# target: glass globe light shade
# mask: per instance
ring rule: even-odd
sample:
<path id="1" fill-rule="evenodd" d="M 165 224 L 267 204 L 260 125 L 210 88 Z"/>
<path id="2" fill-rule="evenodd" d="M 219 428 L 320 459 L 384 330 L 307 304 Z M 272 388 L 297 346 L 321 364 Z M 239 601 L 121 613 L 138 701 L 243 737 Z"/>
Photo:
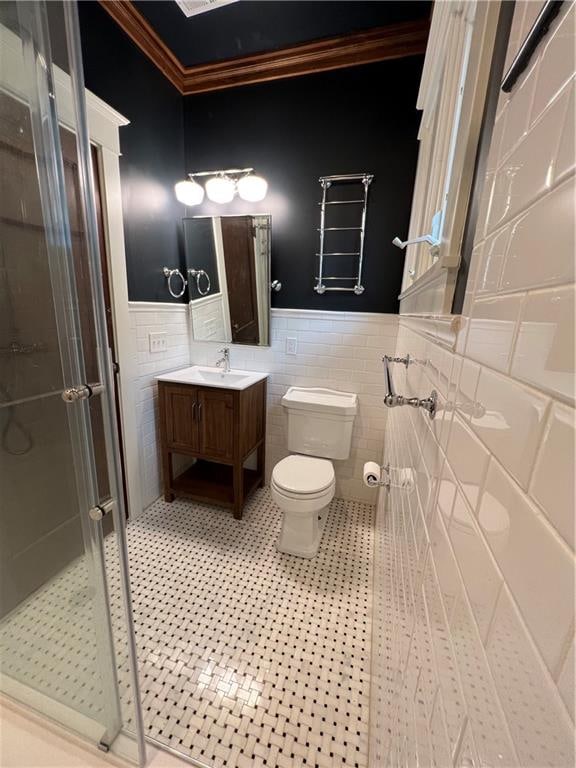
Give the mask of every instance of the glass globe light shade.
<path id="1" fill-rule="evenodd" d="M 175 186 L 175 192 L 177 200 L 187 206 L 199 205 L 204 199 L 204 190 L 202 186 L 196 182 L 191 180 L 178 182 Z"/>
<path id="2" fill-rule="evenodd" d="M 238 182 L 238 195 L 244 200 L 252 202 L 257 202 L 262 200 L 266 196 L 268 185 L 267 181 L 263 177 L 255 175 L 248 175 L 241 178 Z"/>
<path id="3" fill-rule="evenodd" d="M 227 203 L 232 201 L 236 192 L 236 184 L 231 178 L 224 176 L 219 176 L 209 179 L 206 183 L 206 194 L 211 201 L 218 203 Z"/>

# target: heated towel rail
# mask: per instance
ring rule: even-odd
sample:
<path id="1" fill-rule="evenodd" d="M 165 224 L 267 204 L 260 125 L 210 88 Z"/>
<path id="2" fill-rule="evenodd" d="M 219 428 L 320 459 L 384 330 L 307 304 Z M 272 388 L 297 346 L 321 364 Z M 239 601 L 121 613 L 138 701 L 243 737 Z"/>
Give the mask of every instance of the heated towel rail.
<path id="1" fill-rule="evenodd" d="M 317 256 L 319 260 L 319 270 L 314 289 L 319 295 L 329 291 L 339 291 L 352 292 L 357 295 L 363 294 L 362 276 L 368 197 L 369 188 L 374 176 L 367 173 L 361 174 L 352 174 L 325 176 L 318 178 L 322 188 L 322 198 L 320 204 L 320 224 L 319 231 L 320 235 L 319 252 Z M 326 226 L 327 206 L 349 206 L 362 205 L 359 226 Z M 346 231 L 355 231 L 359 233 L 359 239 L 358 250 L 336 250 L 326 251 L 326 232 L 343 232 Z M 326 257 L 337 257 L 344 256 L 358 259 L 356 277 L 331 275 L 329 270 L 326 275 Z M 328 191 L 333 185 L 339 183 L 357 183 L 363 185 L 363 194 L 357 199 L 328 200 Z M 326 286 L 324 281 L 349 282 L 355 283 L 352 287 L 348 286 L 334 285 Z"/>

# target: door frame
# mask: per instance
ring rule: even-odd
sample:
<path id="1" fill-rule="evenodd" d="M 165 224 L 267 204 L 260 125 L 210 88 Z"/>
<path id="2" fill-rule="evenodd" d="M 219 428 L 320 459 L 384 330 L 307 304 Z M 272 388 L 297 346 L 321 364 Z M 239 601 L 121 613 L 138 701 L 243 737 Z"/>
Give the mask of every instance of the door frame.
<path id="1" fill-rule="evenodd" d="M 119 129 L 131 122 L 87 89 L 85 91 L 90 143 L 97 148 L 98 163 L 105 241 L 102 257 L 107 259 L 116 349 L 120 370 L 116 378 L 120 402 L 120 421 L 119 428 L 122 438 L 129 517 L 136 516 L 142 511 L 142 498 L 140 486 L 139 454 L 137 436 L 136 394 L 137 370 L 129 311 L 119 159 L 121 155 Z M 1 54 L 0 83 L 6 92 L 21 100 L 26 91 L 25 74 L 21 65 L 21 46 L 19 37 L 0 24 L 0 44 Z M 75 131 L 75 119 L 71 80 L 69 75 L 54 65 L 53 70 L 59 121 L 63 127 Z"/>

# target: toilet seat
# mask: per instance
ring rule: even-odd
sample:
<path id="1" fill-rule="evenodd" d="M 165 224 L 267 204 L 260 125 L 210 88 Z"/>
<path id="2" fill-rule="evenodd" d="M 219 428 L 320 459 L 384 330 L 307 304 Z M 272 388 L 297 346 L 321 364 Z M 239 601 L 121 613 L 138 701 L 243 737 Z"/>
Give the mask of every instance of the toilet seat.
<path id="1" fill-rule="evenodd" d="M 310 507 L 310 502 L 314 502 L 320 499 L 323 504 L 328 504 L 332 499 L 334 495 L 334 489 L 335 483 L 330 485 L 322 491 L 318 491 L 315 493 L 299 493 L 296 491 L 285 491 L 284 488 L 279 488 L 273 479 L 269 486 L 273 492 L 273 496 L 278 497 L 278 501 L 282 500 L 284 504 L 290 504 L 290 508 L 294 506 L 291 502 L 301 502 L 302 509 Z M 317 507 L 319 504 L 313 504 L 313 507 Z"/>
<path id="2" fill-rule="evenodd" d="M 291 498 L 300 498 L 311 499 L 323 496 L 335 481 L 334 469 L 332 464 L 329 460 L 303 455 L 290 455 L 279 462 L 274 468 L 272 474 L 272 485 L 284 496 Z"/>

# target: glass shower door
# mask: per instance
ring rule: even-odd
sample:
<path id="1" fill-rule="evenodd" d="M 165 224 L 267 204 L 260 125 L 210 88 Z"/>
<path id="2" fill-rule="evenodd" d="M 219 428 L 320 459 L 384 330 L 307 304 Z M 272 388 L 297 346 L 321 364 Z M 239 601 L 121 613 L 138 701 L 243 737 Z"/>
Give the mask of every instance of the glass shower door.
<path id="1" fill-rule="evenodd" d="M 59 37 L 59 61 L 66 61 L 69 75 L 53 67 L 46 3 L 0 3 L 0 8 L 0 617 L 1 691 L 108 749 L 141 763 L 145 758 L 130 600 L 124 515 L 113 394 L 113 381 L 107 343 L 98 246 L 98 235 L 75 3 L 63 3 L 67 38 Z M 113 531 L 104 539 L 102 520 L 113 516 Z"/>

